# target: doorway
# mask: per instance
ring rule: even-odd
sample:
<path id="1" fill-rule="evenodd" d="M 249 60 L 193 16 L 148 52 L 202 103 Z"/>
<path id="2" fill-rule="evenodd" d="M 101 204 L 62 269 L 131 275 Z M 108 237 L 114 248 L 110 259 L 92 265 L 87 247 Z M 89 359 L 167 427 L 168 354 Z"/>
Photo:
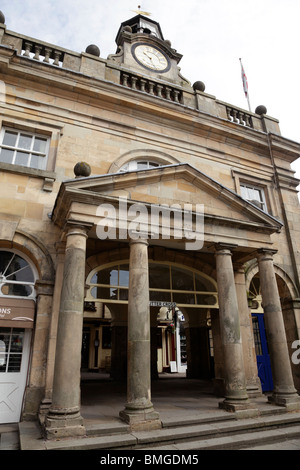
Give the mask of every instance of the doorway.
<path id="1" fill-rule="evenodd" d="M 29 329 L 19 328 L 1 327 L 0 330 L 0 423 L 12 423 L 19 422 L 22 410 L 23 400 L 27 377 L 29 359 L 31 330 Z"/>
<path id="2" fill-rule="evenodd" d="M 253 313 L 252 316 L 253 331 L 254 335 L 255 348 L 257 360 L 258 376 L 261 382 L 262 390 L 264 392 L 268 392 L 273 390 L 273 384 L 271 366 L 265 329 L 264 318 L 264 313 Z"/>

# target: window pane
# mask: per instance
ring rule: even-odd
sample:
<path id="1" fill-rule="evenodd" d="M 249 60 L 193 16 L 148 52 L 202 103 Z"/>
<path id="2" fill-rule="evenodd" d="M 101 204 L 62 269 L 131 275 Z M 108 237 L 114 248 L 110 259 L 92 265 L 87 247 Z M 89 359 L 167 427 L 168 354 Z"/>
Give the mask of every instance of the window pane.
<path id="1" fill-rule="evenodd" d="M 212 282 L 210 280 L 203 277 L 201 275 L 195 274 L 195 286 L 197 291 L 201 291 L 216 292 L 216 289 Z"/>
<path id="2" fill-rule="evenodd" d="M 25 149 L 30 150 L 31 148 L 32 140 L 32 136 L 28 135 L 21 134 L 20 137 L 18 145 L 18 148 L 23 149 Z"/>
<path id="3" fill-rule="evenodd" d="M 91 294 L 93 298 L 100 299 L 106 299 L 117 300 L 117 293 L 118 289 L 116 288 L 115 288 L 94 287 L 91 290 Z"/>
<path id="4" fill-rule="evenodd" d="M 16 144 L 18 133 L 9 131 L 5 131 L 5 133 L 3 141 L 3 145 L 6 145 L 14 147 L 16 146 Z"/>
<path id="5" fill-rule="evenodd" d="M 177 303 L 178 304 L 187 304 L 194 305 L 195 303 L 195 298 L 194 294 L 186 293 L 173 293 L 173 301 Z"/>
<path id="6" fill-rule="evenodd" d="M 13 163 L 14 151 L 2 148 L 0 151 L 0 161 L 6 163 Z"/>
<path id="7" fill-rule="evenodd" d="M 20 372 L 21 367 L 22 355 L 23 354 L 10 354 L 9 357 L 9 361 L 8 368 L 7 372 Z"/>
<path id="8" fill-rule="evenodd" d="M 2 344 L 3 352 L 8 352 L 9 345 L 10 339 L 10 333 L 11 329 L 9 328 L 1 328 L 0 333 L 0 340 L 4 343 L 0 343 Z M 6 330 L 8 331 L 5 331 Z"/>
<path id="9" fill-rule="evenodd" d="M 148 162 L 138 162 L 137 164 L 137 168 L 140 169 L 147 169 L 148 167 Z"/>
<path id="10" fill-rule="evenodd" d="M 262 355 L 262 349 L 260 333 L 258 319 L 256 316 L 253 316 L 252 319 L 253 328 L 254 338 L 255 345 L 256 355 Z"/>
<path id="11" fill-rule="evenodd" d="M 16 284 L 4 284 L 1 289 L 2 293 L 2 294 L 6 295 L 21 296 L 27 297 L 31 295 L 32 293 L 32 287 L 28 285 Z"/>
<path id="12" fill-rule="evenodd" d="M 175 267 L 172 266 L 171 270 L 172 274 L 172 289 L 175 290 L 194 290 L 193 274 L 187 270 Z"/>
<path id="13" fill-rule="evenodd" d="M 33 149 L 35 151 L 42 152 L 40 153 L 45 153 L 46 151 L 46 147 L 47 139 L 39 138 L 40 137 L 35 137 Z"/>
<path id="14" fill-rule="evenodd" d="M 12 336 L 10 352 L 16 352 L 20 353 L 22 352 L 23 344 L 24 331 L 17 334 L 13 334 Z M 14 333 L 15 329 L 13 332 Z"/>
<path id="15" fill-rule="evenodd" d="M 241 194 L 243 198 L 248 199 L 249 199 L 250 195 L 248 192 L 248 190 L 246 186 L 242 186 L 241 184 L 240 188 L 241 190 Z"/>
<path id="16" fill-rule="evenodd" d="M 43 170 L 46 169 L 46 158 L 42 156 L 34 155 L 34 153 L 31 157 L 30 163 L 30 167 Z"/>
<path id="17" fill-rule="evenodd" d="M 24 152 L 17 151 L 15 162 L 16 166 L 17 165 L 27 166 L 28 164 L 29 154 Z"/>
<path id="18" fill-rule="evenodd" d="M 28 265 L 18 270 L 17 270 L 11 274 L 10 274 L 6 276 L 7 280 L 14 280 L 22 282 L 34 282 L 34 276 L 32 271 L 29 265 Z"/>
<path id="19" fill-rule="evenodd" d="M 217 302 L 216 296 L 207 294 L 197 294 L 196 296 L 198 305 L 215 305 Z"/>
<path id="20" fill-rule="evenodd" d="M 34 282 L 34 276 L 32 270 L 27 261 L 22 258 L 14 253 L 6 252 L 0 252 L 0 258 L 5 260 L 2 269 L 0 261 L 0 269 L 9 281 L 13 281 L 12 280 L 24 282 Z"/>
<path id="21" fill-rule="evenodd" d="M 98 279 L 97 283 L 100 284 L 114 285 L 118 285 L 118 269 L 115 267 L 112 268 L 110 268 L 102 270 L 97 273 L 98 275 Z"/>
<path id="22" fill-rule="evenodd" d="M 169 292 L 167 292 L 149 291 L 150 301 L 158 301 L 171 302 L 171 293 Z"/>
<path id="23" fill-rule="evenodd" d="M 128 290 L 126 289 L 119 289 L 119 300 L 123 300 L 127 301 L 128 299 Z"/>
<path id="24" fill-rule="evenodd" d="M 10 252 L 1 251 L 0 254 L 0 274 L 5 274 L 6 269 L 10 261 L 14 255 Z"/>
<path id="25" fill-rule="evenodd" d="M 169 266 L 156 264 L 155 265 L 151 264 L 149 266 L 149 287 L 152 288 L 170 289 L 170 281 Z"/>
<path id="26" fill-rule="evenodd" d="M 124 287 L 128 287 L 129 285 L 129 265 L 121 265 L 119 271 L 119 285 Z"/>

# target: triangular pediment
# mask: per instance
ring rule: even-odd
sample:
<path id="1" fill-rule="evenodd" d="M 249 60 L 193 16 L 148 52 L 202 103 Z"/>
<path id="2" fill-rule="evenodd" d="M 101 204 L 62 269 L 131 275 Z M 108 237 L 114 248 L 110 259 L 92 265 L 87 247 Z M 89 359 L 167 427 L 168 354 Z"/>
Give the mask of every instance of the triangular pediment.
<path id="1" fill-rule="evenodd" d="M 275 232 L 281 229 L 283 223 L 260 209 L 254 204 L 244 199 L 239 195 L 197 169 L 188 164 L 172 164 L 151 169 L 86 177 L 70 180 L 63 183 L 60 193 L 67 193 L 72 200 L 97 205 L 104 198 L 115 201 L 119 198 L 126 198 L 129 204 L 138 202 L 149 205 L 164 205 L 171 206 L 175 204 L 188 207 L 192 207 L 192 211 L 196 210 L 196 204 L 203 204 L 205 218 L 216 221 L 220 224 L 247 224 L 255 230 L 264 229 Z"/>

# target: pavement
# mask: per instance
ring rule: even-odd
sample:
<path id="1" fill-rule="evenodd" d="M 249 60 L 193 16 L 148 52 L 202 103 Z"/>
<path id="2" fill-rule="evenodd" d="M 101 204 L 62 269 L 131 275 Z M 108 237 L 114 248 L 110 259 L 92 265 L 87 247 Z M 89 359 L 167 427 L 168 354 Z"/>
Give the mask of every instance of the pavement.
<path id="1" fill-rule="evenodd" d="M 218 405 L 222 398 L 218 398 L 213 394 L 211 382 L 202 380 L 186 379 L 184 374 L 167 374 L 160 374 L 159 380 L 152 381 L 152 400 L 155 410 L 159 412 L 162 420 L 167 427 L 169 422 L 176 430 L 182 422 L 189 424 L 195 424 L 195 417 L 203 416 L 208 424 L 216 421 L 231 418 L 232 413 L 219 409 Z M 82 375 L 81 390 L 82 394 L 81 403 L 81 411 L 86 427 L 90 429 L 102 427 L 121 426 L 118 413 L 124 408 L 126 401 L 126 384 L 113 382 L 106 373 L 88 373 Z M 282 433 L 282 438 L 273 430 L 275 437 L 273 443 L 270 435 L 271 442 L 265 443 L 258 440 L 256 444 L 251 443 L 245 450 L 300 450 L 300 437 L 293 436 L 289 438 L 288 434 Z M 18 424 L 12 424 L 0 425 L 0 450 L 20 450 Z M 267 403 L 267 399 L 264 395 L 252 400 L 260 411 L 267 414 L 277 414 L 285 411 L 281 408 Z M 33 430 L 33 424 L 24 422 L 20 425 L 24 432 L 38 432 Z M 36 436 L 37 441 L 42 438 Z M 298 426 L 300 432 L 300 420 Z"/>

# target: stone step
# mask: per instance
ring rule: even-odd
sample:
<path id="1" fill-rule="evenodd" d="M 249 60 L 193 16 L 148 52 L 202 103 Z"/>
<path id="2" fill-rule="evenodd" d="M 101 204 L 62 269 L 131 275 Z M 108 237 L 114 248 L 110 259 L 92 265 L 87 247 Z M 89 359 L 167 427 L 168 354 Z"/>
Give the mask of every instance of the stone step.
<path id="1" fill-rule="evenodd" d="M 201 450 L 227 450 L 248 449 L 254 446 L 291 440 L 296 438 L 300 443 L 300 425 L 268 430 L 265 429 L 257 431 L 240 433 L 231 435 L 214 437 L 207 439 L 198 439 L 182 442 L 175 442 L 171 444 L 140 447 L 139 450 L 158 451 L 174 451 Z"/>
<path id="2" fill-rule="evenodd" d="M 227 448 L 239 448 L 243 446 L 250 446 L 259 443 L 289 438 L 300 437 L 300 413 L 289 413 L 267 415 L 263 417 L 243 419 L 235 419 L 233 414 L 228 414 L 234 418 L 229 419 L 220 417 L 213 422 L 207 422 L 201 423 L 170 426 L 151 431 L 130 431 L 128 427 L 120 422 L 105 423 L 101 425 L 88 428 L 87 436 L 82 438 L 53 440 L 44 440 L 37 423 L 28 422 L 20 423 L 20 437 L 21 449 L 42 450 L 60 449 L 65 450 L 94 450 L 98 449 L 125 450 L 131 449 L 142 450 L 146 449 L 153 450 L 175 450 Z"/>
<path id="3" fill-rule="evenodd" d="M 295 426 L 300 426 L 300 413 L 287 413 L 278 415 L 270 415 L 263 417 L 248 419 L 225 421 L 221 421 L 213 423 L 209 423 L 178 427 L 173 428 L 169 427 L 150 432 L 142 431 L 133 433 L 137 439 L 138 445 L 152 445 L 156 442 L 171 442 L 192 440 L 197 437 L 203 439 L 211 439 L 217 436 L 227 436 L 234 435 L 245 432 L 247 433 L 259 430 L 271 430 L 278 427 Z"/>
<path id="4" fill-rule="evenodd" d="M 108 435 L 128 433 L 130 429 L 129 425 L 126 424 L 118 420 L 114 421 L 111 421 L 107 423 L 96 423 L 92 424 L 90 423 L 86 424 L 86 432 L 87 436 L 95 436 Z"/>

